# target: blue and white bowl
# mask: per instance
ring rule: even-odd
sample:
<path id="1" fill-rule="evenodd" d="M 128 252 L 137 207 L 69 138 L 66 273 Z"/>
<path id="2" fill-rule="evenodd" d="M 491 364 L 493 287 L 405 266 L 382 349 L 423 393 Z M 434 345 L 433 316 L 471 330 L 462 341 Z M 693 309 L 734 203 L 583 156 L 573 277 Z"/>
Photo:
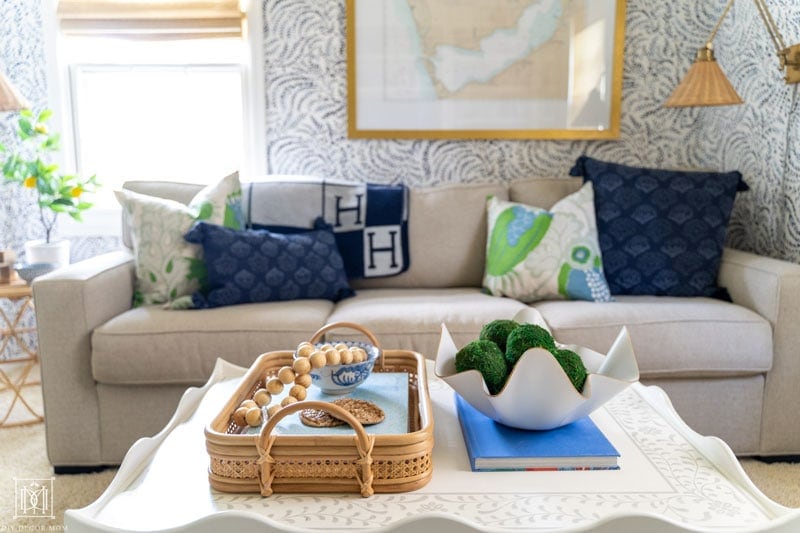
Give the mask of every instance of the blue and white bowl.
<path id="1" fill-rule="evenodd" d="M 321 342 L 314 345 L 318 349 L 325 344 L 334 345 L 341 343 L 351 347 L 359 347 L 365 350 L 368 358 L 364 361 L 356 363 L 333 365 L 327 365 L 321 368 L 311 370 L 312 384 L 320 388 L 324 393 L 337 395 L 349 393 L 364 382 L 372 372 L 375 363 L 380 354 L 380 349 L 373 344 L 357 341 L 335 340 L 336 341 Z"/>
<path id="2" fill-rule="evenodd" d="M 29 284 L 37 277 L 48 273 L 58 268 L 60 266 L 55 263 L 17 263 L 13 266 L 20 278 L 21 278 Z"/>

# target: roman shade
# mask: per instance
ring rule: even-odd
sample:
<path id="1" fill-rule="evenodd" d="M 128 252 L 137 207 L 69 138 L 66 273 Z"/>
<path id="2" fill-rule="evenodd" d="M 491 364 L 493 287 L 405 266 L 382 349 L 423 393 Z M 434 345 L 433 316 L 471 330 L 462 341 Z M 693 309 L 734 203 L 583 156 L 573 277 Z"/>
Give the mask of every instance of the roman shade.
<path id="1" fill-rule="evenodd" d="M 242 37 L 245 17 L 240 0 L 177 0 L 169 1 L 147 0 L 59 0 L 57 14 L 62 32 L 72 35 L 99 36 L 150 39 L 174 39 L 224 37 Z"/>

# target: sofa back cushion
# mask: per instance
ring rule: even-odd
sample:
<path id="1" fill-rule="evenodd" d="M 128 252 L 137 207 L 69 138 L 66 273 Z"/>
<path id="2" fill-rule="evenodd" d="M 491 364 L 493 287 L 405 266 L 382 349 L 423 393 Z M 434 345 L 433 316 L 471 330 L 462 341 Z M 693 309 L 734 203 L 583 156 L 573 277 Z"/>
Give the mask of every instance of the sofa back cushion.
<path id="1" fill-rule="evenodd" d="M 549 209 L 560 200 L 580 189 L 583 184 L 583 180 L 579 178 L 566 177 L 562 178 L 538 178 L 515 181 L 509 185 L 509 201 L 540 207 L 544 209 Z"/>
<path id="2" fill-rule="evenodd" d="M 502 200 L 508 199 L 508 190 L 504 184 L 460 184 L 429 188 L 410 188 L 409 228 L 410 267 L 406 272 L 391 278 L 354 280 L 350 285 L 354 288 L 389 288 L 480 287 L 482 282 L 486 253 L 487 226 L 486 221 L 486 201 L 488 196 L 494 196 Z"/>
<path id="3" fill-rule="evenodd" d="M 377 279 L 352 280 L 351 288 L 394 288 L 481 287 L 485 267 L 487 231 L 486 212 L 487 196 L 548 208 L 564 197 L 578 190 L 583 180 L 574 178 L 534 178 L 514 182 L 509 187 L 505 184 L 456 184 L 434 187 L 409 189 L 409 234 L 410 266 L 407 271 L 395 276 Z M 186 203 L 204 186 L 186 183 L 133 181 L 125 183 L 124 188 L 143 194 L 153 195 Z M 131 248 L 130 234 L 127 223 L 123 218 L 123 243 Z M 243 203 L 247 206 L 246 197 Z"/>

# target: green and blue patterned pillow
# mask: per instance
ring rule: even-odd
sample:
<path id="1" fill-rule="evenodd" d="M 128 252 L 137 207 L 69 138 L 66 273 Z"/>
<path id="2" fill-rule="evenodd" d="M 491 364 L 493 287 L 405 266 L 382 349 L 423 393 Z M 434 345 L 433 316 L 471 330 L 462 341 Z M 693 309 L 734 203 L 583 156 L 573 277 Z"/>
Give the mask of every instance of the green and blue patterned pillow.
<path id="1" fill-rule="evenodd" d="M 696 172 L 641 168 L 601 161 L 581 155 L 570 173 L 592 183 L 594 187 L 598 232 L 606 276 L 613 295 L 696 296 L 715 297 L 725 295 L 717 282 L 729 219 L 737 192 L 749 190 L 740 172 Z"/>
<path id="2" fill-rule="evenodd" d="M 201 246 L 184 241 L 183 236 L 195 222 L 201 220 L 237 229 L 244 228 L 241 186 L 237 172 L 201 190 L 187 206 L 175 201 L 141 194 L 126 190 L 115 190 L 115 195 L 129 217 L 135 262 L 134 306 L 163 303 L 166 307 L 181 308 L 191 307 L 191 294 L 200 289 L 205 282 L 206 275 Z"/>
<path id="3" fill-rule="evenodd" d="M 247 303 L 311 299 L 338 301 L 355 293 L 349 287 L 343 261 L 331 227 L 318 217 L 313 230 L 300 233 L 284 234 L 263 230 L 245 230 L 239 231 L 202 222 L 197 222 L 185 236 L 186 241 L 202 246 L 208 277 L 207 290 L 193 293 L 194 308 L 207 308 Z"/>
<path id="4" fill-rule="evenodd" d="M 603 270 L 603 263 L 597 236 L 592 185 L 588 182 L 578 191 L 562 199 L 549 210 L 513 202 L 501 201 L 493 197 L 488 200 L 488 235 L 486 264 L 483 285 L 492 295 L 511 297 L 527 303 L 552 299 L 572 299 L 607 302 L 612 300 Z"/>

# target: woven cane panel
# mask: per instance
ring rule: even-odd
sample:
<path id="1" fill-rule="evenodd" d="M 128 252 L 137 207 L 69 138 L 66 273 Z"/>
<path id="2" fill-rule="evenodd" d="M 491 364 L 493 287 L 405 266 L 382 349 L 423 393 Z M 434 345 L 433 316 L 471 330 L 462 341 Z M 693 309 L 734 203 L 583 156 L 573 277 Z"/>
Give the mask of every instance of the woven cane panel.
<path id="1" fill-rule="evenodd" d="M 211 458 L 210 465 L 211 472 L 219 476 L 234 479 L 256 479 L 258 476 L 258 466 L 255 460 L 234 460 L 215 458 Z"/>

